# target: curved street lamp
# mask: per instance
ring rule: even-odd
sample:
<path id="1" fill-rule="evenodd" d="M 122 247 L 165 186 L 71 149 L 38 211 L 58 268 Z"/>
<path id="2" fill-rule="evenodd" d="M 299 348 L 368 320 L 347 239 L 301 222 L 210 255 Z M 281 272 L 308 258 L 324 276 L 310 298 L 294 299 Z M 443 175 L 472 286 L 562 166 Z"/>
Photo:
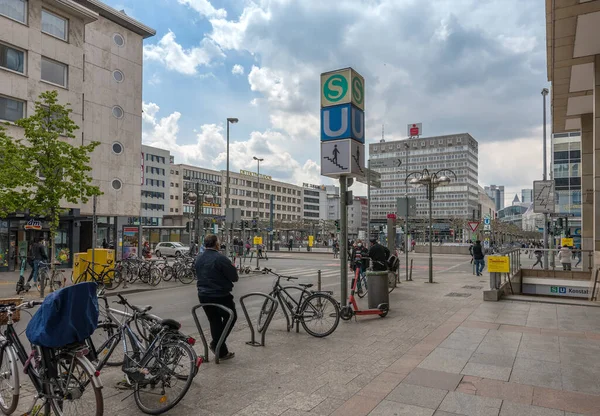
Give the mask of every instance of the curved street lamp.
<path id="1" fill-rule="evenodd" d="M 202 232 L 204 232 L 203 213 L 203 206 L 205 198 L 209 201 L 214 197 L 209 189 L 201 191 L 199 189 L 199 182 L 196 182 L 195 191 L 187 191 L 183 198 L 195 204 L 194 214 L 195 230 L 195 239 L 200 243 L 200 221 L 202 218 Z"/>
<path id="2" fill-rule="evenodd" d="M 457 178 L 456 174 L 450 169 L 442 169 L 432 173 L 431 174 L 427 168 L 422 170 L 409 173 L 405 179 L 405 185 L 410 185 L 414 187 L 421 186 L 427 187 L 426 188 L 427 195 L 426 196 L 429 201 L 429 279 L 429 283 L 433 283 L 433 270 L 432 247 L 432 203 L 434 196 L 436 187 L 448 185 L 451 181 L 450 176 L 454 176 L 455 182 Z"/>

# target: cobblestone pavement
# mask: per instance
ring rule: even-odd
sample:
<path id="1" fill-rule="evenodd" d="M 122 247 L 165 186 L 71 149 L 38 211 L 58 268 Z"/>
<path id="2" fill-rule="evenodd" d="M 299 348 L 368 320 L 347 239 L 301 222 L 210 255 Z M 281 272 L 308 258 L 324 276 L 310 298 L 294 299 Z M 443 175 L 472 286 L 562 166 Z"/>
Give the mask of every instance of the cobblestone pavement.
<path id="1" fill-rule="evenodd" d="M 265 347 L 251 347 L 245 344 L 250 338 L 247 325 L 239 325 L 230 338 L 230 348 L 237 353 L 234 359 L 217 365 L 213 362 L 203 364 L 187 396 L 169 415 L 241 416 L 258 415 L 308 416 L 312 415 L 359 416 L 363 415 L 456 416 L 600 415 L 600 308 L 579 306 L 516 302 L 482 303 L 482 291 L 488 280 L 469 274 L 467 262 L 436 277 L 437 284 L 427 284 L 421 279 L 403 283 L 391 295 L 391 311 L 386 318 L 359 317 L 356 321 L 342 322 L 335 333 L 324 339 L 313 338 L 303 332 L 286 332 L 284 319 L 279 311 L 267 335 Z M 118 369 L 109 369 L 102 372 L 106 415 L 141 415 L 128 392 L 117 391 L 113 385 L 122 379 Z"/>

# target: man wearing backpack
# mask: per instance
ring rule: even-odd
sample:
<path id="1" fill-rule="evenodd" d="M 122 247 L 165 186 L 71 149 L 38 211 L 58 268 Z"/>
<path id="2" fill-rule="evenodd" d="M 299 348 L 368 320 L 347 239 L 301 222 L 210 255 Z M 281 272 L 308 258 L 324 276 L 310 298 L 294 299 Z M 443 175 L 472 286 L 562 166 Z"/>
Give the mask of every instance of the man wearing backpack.
<path id="1" fill-rule="evenodd" d="M 485 256 L 481 245 L 481 241 L 479 240 L 478 239 L 473 247 L 473 258 L 475 262 L 476 274 L 477 276 L 481 276 L 483 270 L 485 266 L 485 262 L 484 260 Z"/>

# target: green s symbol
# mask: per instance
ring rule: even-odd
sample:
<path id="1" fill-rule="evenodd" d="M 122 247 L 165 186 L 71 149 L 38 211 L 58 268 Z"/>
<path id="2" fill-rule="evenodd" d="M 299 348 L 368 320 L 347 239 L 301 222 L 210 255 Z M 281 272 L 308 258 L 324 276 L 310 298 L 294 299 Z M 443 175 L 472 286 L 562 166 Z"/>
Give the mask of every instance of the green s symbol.
<path id="1" fill-rule="evenodd" d="M 323 89 L 323 93 L 325 97 L 328 101 L 335 102 L 339 101 L 344 98 L 347 92 L 348 88 L 348 84 L 346 78 L 339 74 L 330 76 L 325 82 Z"/>
<path id="2" fill-rule="evenodd" d="M 358 77 L 353 79 L 352 84 L 352 92 L 353 98 L 356 102 L 358 104 L 362 104 L 364 99 L 364 89 L 362 81 L 361 81 Z"/>

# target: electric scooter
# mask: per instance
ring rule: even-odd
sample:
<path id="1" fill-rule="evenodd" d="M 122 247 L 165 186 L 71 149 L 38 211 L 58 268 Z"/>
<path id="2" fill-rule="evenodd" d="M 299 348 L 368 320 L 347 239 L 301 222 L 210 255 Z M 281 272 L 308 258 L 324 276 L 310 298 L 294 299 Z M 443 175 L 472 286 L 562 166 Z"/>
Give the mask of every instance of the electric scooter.
<path id="1" fill-rule="evenodd" d="M 16 285 L 16 293 L 19 294 L 22 292 L 26 291 L 28 292 L 30 288 L 30 285 L 25 285 L 25 273 L 27 262 L 27 257 L 25 256 L 20 256 L 21 261 L 20 270 L 20 275 L 18 281 Z"/>
<path id="2" fill-rule="evenodd" d="M 372 309 L 360 310 L 357 303 L 355 296 L 356 291 L 360 276 L 360 269 L 361 268 L 357 267 L 355 273 L 349 298 L 348 303 L 345 307 L 341 308 L 340 314 L 340 318 L 344 320 L 350 320 L 353 316 L 355 317 L 358 315 L 378 315 L 383 318 L 388 314 L 389 310 L 389 305 L 386 303 L 379 304 L 376 309 Z M 362 257 L 362 259 L 367 259 L 367 257 Z"/>

